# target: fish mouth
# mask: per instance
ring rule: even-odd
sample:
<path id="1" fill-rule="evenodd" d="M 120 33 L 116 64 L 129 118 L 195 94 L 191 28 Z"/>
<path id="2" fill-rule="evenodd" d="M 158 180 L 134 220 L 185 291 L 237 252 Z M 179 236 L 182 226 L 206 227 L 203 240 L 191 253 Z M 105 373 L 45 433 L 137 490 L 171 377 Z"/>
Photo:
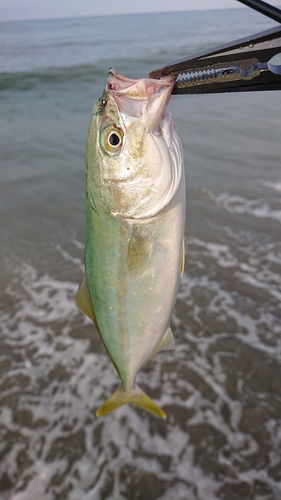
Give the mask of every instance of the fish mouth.
<path id="1" fill-rule="evenodd" d="M 175 78 L 172 74 L 160 80 L 149 78 L 145 78 L 137 80 L 128 78 L 122 75 L 115 69 L 111 67 L 107 81 L 106 90 L 112 94 L 120 113 L 135 118 L 145 116 L 147 120 L 147 124 L 146 128 L 152 130 L 156 127 L 163 114 L 168 103 L 175 83 Z"/>

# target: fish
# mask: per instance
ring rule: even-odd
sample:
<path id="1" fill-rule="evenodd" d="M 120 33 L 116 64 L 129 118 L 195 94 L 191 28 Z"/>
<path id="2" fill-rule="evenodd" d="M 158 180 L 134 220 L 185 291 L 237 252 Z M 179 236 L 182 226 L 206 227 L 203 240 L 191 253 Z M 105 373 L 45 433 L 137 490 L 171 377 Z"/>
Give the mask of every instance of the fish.
<path id="1" fill-rule="evenodd" d="M 182 145 L 167 107 L 175 81 L 173 75 L 158 80 L 150 78 L 135 80 L 122 76 L 117 70 L 110 68 L 104 92 L 93 107 L 86 148 L 86 219 L 85 242 L 85 273 L 76 295 L 76 304 L 94 323 L 101 337 L 107 352 L 121 380 L 121 385 L 101 406 L 95 414 L 100 417 L 127 403 L 132 403 L 161 418 L 166 418 L 165 412 L 137 385 L 136 378 L 140 369 L 160 350 L 173 349 L 175 344 L 170 323 L 184 266 L 185 182 Z"/>

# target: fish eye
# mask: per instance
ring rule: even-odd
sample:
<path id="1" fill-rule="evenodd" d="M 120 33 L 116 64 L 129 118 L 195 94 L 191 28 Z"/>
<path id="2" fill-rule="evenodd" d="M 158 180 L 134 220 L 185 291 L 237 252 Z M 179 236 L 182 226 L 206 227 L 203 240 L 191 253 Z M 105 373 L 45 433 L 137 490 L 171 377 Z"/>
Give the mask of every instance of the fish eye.
<path id="1" fill-rule="evenodd" d="M 103 130 L 101 143 L 102 147 L 106 153 L 113 154 L 113 155 L 119 153 L 122 146 L 123 139 L 123 135 L 122 131 L 118 128 L 114 126 L 109 126 L 104 131 Z"/>
<path id="2" fill-rule="evenodd" d="M 108 143 L 109 141 L 110 145 L 114 146 L 118 146 L 121 140 L 120 136 L 114 132 L 113 132 L 109 135 L 108 139 Z"/>

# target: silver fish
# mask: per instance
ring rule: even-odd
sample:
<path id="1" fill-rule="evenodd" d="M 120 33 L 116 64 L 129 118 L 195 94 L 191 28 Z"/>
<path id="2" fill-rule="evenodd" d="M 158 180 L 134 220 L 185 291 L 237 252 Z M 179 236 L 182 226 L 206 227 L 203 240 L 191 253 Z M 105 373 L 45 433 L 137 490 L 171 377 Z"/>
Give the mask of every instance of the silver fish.
<path id="1" fill-rule="evenodd" d="M 184 264 L 185 185 L 182 146 L 167 108 L 174 82 L 173 76 L 161 80 L 147 79 L 134 80 L 124 77 L 115 70 L 111 68 L 103 95 L 94 106 L 89 131 L 86 155 L 86 218 L 85 275 L 77 293 L 76 300 L 79 308 L 93 320 L 101 336 L 107 351 L 121 379 L 121 385 L 97 411 L 97 416 L 103 415 L 126 403 L 133 403 L 160 417 L 165 418 L 165 412 L 145 394 L 136 383 L 136 376 L 141 367 L 161 349 L 170 349 L 174 347 L 174 341 L 170 326 L 170 317 L 175 304 L 180 278 Z"/>

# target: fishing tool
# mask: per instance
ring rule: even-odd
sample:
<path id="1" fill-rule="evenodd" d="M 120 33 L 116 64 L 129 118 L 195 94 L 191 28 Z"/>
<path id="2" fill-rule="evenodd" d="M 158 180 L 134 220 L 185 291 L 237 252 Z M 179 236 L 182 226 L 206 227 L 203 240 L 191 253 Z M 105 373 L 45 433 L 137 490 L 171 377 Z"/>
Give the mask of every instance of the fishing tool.
<path id="1" fill-rule="evenodd" d="M 281 90 L 281 29 L 279 25 L 278 27 L 239 39 L 190 56 L 175 62 L 170 63 L 159 69 L 154 70 L 149 73 L 150 78 L 162 78 L 168 75 L 175 75 L 176 79 L 172 94 L 198 94 L 253 91 L 276 90 Z M 281 23 L 281 10 L 260 0 L 237 0 L 264 14 L 274 20 Z"/>

